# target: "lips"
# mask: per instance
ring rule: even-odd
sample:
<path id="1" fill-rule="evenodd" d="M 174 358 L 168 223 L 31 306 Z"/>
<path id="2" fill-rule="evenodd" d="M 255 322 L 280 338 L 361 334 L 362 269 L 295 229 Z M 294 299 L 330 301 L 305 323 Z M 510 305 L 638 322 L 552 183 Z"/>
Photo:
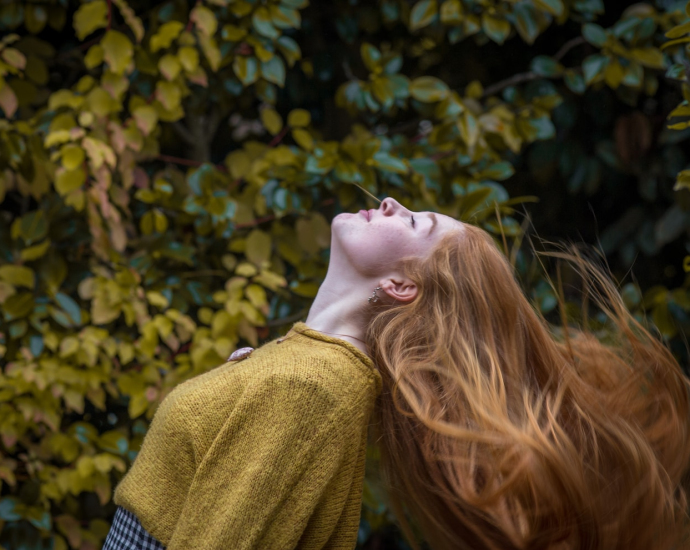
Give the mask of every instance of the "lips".
<path id="1" fill-rule="evenodd" d="M 370 214 L 369 212 L 364 210 L 360 210 L 359 213 L 363 215 L 367 220 L 368 222 L 370 219 Z"/>

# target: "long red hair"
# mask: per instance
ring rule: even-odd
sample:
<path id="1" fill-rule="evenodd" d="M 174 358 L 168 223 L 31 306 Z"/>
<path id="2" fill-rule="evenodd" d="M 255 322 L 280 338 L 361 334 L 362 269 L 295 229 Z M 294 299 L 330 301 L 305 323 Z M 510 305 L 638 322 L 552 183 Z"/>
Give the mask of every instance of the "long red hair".
<path id="1" fill-rule="evenodd" d="M 689 547 L 685 473 L 690 463 L 690 409 L 687 378 L 669 350 L 630 314 L 612 280 L 574 246 L 546 254 L 567 261 L 582 278 L 587 294 L 609 320 L 610 329 L 604 337 L 586 328 L 568 326 L 562 298 L 559 302 L 563 327 L 551 326 L 526 297 L 507 258 L 486 231 L 466 223 L 464 232 L 447 234 L 424 261 L 405 259 L 401 269 L 418 285 L 419 293 L 414 302 L 378 311 L 367 326 L 366 342 L 385 384 L 378 405 L 377 437 L 392 504 L 402 527 L 413 546 L 419 548 L 403 511 L 408 511 L 433 549 L 663 550 Z"/>

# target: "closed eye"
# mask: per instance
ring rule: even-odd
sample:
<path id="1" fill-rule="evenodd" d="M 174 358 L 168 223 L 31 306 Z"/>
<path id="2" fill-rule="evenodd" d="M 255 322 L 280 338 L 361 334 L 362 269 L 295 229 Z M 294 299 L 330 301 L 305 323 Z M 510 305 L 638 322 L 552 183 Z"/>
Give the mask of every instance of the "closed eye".
<path id="1" fill-rule="evenodd" d="M 413 229 L 415 226 L 415 221 L 414 216 L 411 216 L 411 222 Z"/>

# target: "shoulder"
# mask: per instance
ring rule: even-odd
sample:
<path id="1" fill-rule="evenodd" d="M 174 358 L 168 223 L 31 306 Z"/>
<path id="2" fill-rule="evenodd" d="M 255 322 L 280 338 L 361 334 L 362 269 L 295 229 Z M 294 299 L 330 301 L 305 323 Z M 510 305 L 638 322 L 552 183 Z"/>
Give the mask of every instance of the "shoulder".
<path id="1" fill-rule="evenodd" d="M 263 345 L 239 361 L 229 361 L 211 370 L 183 382 L 176 386 L 166 397 L 159 407 L 181 409 L 192 407 L 198 410 L 211 403 L 222 406 L 227 400 L 230 407 L 242 397 L 260 399 L 280 394 L 287 400 L 308 398 L 334 406 L 358 406 L 363 402 L 373 402 L 380 389 L 380 375 L 348 352 L 342 350 L 336 345 L 312 345 L 307 339 L 301 338 L 279 344 L 274 340 Z"/>
<path id="2" fill-rule="evenodd" d="M 358 360 L 339 350 L 337 346 L 322 346 L 314 347 L 306 345 L 302 342 L 286 342 L 279 345 L 273 345 L 259 351 L 255 358 L 253 354 L 243 367 L 251 371 L 250 386 L 259 389 L 271 388 L 279 391 L 284 389 L 302 395 L 306 394 L 311 395 L 316 399 L 329 401 L 334 405 L 343 403 L 356 404 L 363 400 L 373 399 L 377 393 L 376 374 Z"/>

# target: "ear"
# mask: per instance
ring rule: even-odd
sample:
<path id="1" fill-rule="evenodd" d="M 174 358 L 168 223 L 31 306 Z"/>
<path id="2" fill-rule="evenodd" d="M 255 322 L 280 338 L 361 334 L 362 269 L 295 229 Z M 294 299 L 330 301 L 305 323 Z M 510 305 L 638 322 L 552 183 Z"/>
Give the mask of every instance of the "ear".
<path id="1" fill-rule="evenodd" d="M 386 294 L 396 301 L 406 303 L 413 301 L 416 297 L 418 293 L 418 289 L 415 283 L 409 279 L 400 277 L 393 277 L 379 281 L 379 285 Z"/>

